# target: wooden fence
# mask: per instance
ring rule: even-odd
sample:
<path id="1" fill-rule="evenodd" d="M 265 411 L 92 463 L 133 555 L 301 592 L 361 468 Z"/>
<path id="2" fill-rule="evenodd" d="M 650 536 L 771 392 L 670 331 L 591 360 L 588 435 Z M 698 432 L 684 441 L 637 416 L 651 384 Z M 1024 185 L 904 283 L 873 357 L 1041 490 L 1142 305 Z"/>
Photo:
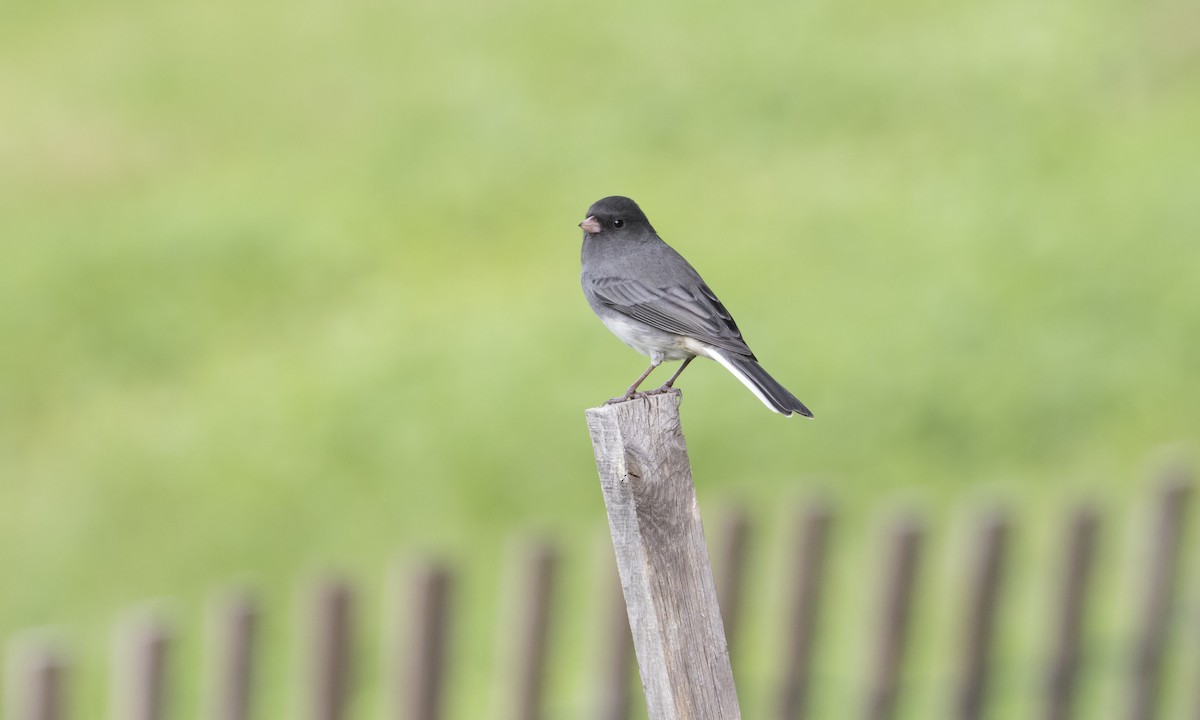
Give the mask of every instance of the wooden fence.
<path id="1" fill-rule="evenodd" d="M 1121 683 L 1125 706 L 1108 708 L 1107 717 L 1131 720 L 1164 718 L 1157 702 L 1178 616 L 1177 591 L 1185 515 L 1193 484 L 1181 475 L 1167 478 L 1156 502 L 1142 580 L 1130 586 L 1136 631 L 1124 653 L 1124 671 L 1104 681 Z M 820 692 L 814 647 L 825 617 L 841 609 L 822 605 L 835 512 L 824 504 L 813 504 L 798 515 L 794 546 L 789 549 L 784 615 L 778 623 L 784 642 L 774 681 L 767 687 L 743 687 L 744 695 L 769 695 L 770 718 L 793 720 L 810 717 L 810 693 Z M 862 719 L 887 720 L 897 715 L 918 571 L 927 537 L 920 520 L 901 515 L 886 533 L 877 583 L 862 591 L 878 593 L 878 615 L 865 621 L 878 634 L 861 662 Z M 436 720 L 445 717 L 447 639 L 455 621 L 448 612 L 459 584 L 451 567 L 429 563 L 411 577 L 411 616 L 399 620 L 410 629 L 403 643 L 387 640 L 399 671 L 381 683 L 389 697 L 384 717 L 408 720 Z M 1086 654 L 1086 619 L 1101 520 L 1086 504 L 1065 518 L 1058 587 L 1050 602 L 1055 620 L 1041 672 L 1039 719 L 1062 720 L 1080 716 L 1074 707 Z M 977 544 L 964 597 L 968 611 L 955 680 L 945 689 L 951 700 L 946 717 L 968 720 L 985 716 L 995 670 L 993 637 L 1012 533 L 1008 516 L 994 511 L 977 524 Z M 357 599 L 353 587 L 342 581 L 323 581 L 312 587 L 306 622 L 308 633 L 303 720 L 346 720 L 356 673 L 354 638 Z M 496 709 L 505 720 L 541 720 L 551 612 L 561 556 L 551 544 L 537 543 L 528 550 L 518 582 L 524 593 L 512 636 L 521 640 L 507 651 L 505 675 L 514 679 L 511 707 Z M 250 595 L 237 595 L 223 602 L 211 666 L 218 670 L 201 717 L 217 720 L 246 720 L 262 716 L 255 706 L 262 609 Z M 151 616 L 120 628 L 120 666 L 114 670 L 111 717 L 121 720 L 158 720 L 166 717 L 166 690 L 176 648 L 169 627 Z M 93 710 L 71 707 L 72 660 L 55 645 L 23 642 L 8 653 L 5 702 L 7 720 L 63 720 L 77 715 L 98 716 Z M 620 590 L 614 586 L 602 622 L 607 623 L 594 702 L 570 718 L 621 720 L 639 714 L 628 623 Z M 751 522 L 745 514 L 731 513 L 715 534 L 713 554 L 718 560 L 717 593 L 731 647 L 740 629 Z M 1200 690 L 1196 691 L 1187 718 L 1200 718 Z"/>

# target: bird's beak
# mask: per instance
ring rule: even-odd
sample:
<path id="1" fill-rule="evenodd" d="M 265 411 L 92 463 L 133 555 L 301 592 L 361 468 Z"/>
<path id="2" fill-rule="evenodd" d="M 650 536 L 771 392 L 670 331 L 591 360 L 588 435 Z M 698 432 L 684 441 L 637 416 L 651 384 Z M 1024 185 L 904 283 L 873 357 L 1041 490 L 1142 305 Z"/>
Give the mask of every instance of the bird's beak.
<path id="1" fill-rule="evenodd" d="M 580 223 L 579 225 L 587 234 L 592 235 L 599 233 L 601 230 L 601 226 L 598 220 L 593 216 L 589 216 L 586 220 Z"/>

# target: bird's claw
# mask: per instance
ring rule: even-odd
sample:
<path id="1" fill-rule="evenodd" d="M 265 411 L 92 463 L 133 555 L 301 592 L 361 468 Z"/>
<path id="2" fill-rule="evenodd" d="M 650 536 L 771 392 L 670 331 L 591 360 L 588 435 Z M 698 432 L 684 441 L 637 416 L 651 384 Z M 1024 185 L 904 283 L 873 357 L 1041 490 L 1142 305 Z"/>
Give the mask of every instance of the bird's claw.
<path id="1" fill-rule="evenodd" d="M 679 393 L 680 391 L 672 386 L 664 385 L 656 389 L 647 391 L 638 391 L 610 399 L 605 402 L 605 405 L 611 405 L 625 402 L 636 399 L 647 399 L 653 396 L 672 393 Z"/>
<path id="2" fill-rule="evenodd" d="M 605 402 L 605 405 L 610 405 L 617 404 L 636 399 L 648 397 L 652 392 L 639 391 L 638 392 L 628 393 L 618 397 L 612 398 Z"/>

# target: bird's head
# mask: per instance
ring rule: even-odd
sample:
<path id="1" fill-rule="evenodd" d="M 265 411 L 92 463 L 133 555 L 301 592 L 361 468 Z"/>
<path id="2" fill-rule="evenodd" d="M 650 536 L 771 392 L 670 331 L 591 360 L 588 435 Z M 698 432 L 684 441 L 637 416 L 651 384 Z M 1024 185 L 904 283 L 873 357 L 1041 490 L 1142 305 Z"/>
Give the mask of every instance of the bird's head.
<path id="1" fill-rule="evenodd" d="M 604 236 L 608 237 L 637 236 L 647 232 L 654 233 L 654 229 L 637 204 L 630 198 L 619 196 L 610 196 L 596 202 L 587 210 L 587 218 L 579 225 L 588 236 Z"/>

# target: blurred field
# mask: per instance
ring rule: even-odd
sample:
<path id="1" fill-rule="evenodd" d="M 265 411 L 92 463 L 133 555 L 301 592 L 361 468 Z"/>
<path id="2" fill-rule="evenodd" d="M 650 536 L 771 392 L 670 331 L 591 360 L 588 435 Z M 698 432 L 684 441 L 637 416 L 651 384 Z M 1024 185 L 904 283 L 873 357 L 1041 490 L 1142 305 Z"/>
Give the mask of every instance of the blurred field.
<path id="1" fill-rule="evenodd" d="M 93 659 L 104 658 L 109 620 L 134 600 L 168 596 L 189 626 L 211 587 L 242 578 L 281 604 L 308 573 L 333 566 L 375 586 L 395 557 L 436 550 L 472 569 L 458 717 L 477 717 L 487 705 L 493 595 L 504 539 L 531 530 L 553 532 L 587 559 L 605 524 L 581 410 L 622 390 L 645 365 L 592 318 L 578 288 L 579 222 L 591 201 L 615 192 L 637 198 L 663 236 L 692 260 L 731 309 L 764 364 L 816 412 L 812 423 L 774 417 L 715 363 L 698 363 L 682 377 L 684 423 L 704 503 L 735 499 L 765 511 L 785 499 L 825 493 L 844 506 L 856 544 L 883 505 L 921 506 L 942 527 L 956 510 L 996 498 L 1022 511 L 1032 529 L 1023 557 L 1037 568 L 1064 502 L 1088 494 L 1117 510 L 1146 495 L 1146 457 L 1164 442 L 1195 443 L 1200 422 L 1200 14 L 1187 2 L 774 3 L 751 6 L 427 2 L 196 3 L 16 3 L 0 11 L 0 569 L 0 639 L 23 627 L 58 623 Z M 286 708 L 287 649 L 280 643 L 267 718 Z M 575 717 L 581 701 L 570 684 L 557 691 L 556 717 Z M 99 672 L 85 675 L 84 707 L 102 695 Z"/>

